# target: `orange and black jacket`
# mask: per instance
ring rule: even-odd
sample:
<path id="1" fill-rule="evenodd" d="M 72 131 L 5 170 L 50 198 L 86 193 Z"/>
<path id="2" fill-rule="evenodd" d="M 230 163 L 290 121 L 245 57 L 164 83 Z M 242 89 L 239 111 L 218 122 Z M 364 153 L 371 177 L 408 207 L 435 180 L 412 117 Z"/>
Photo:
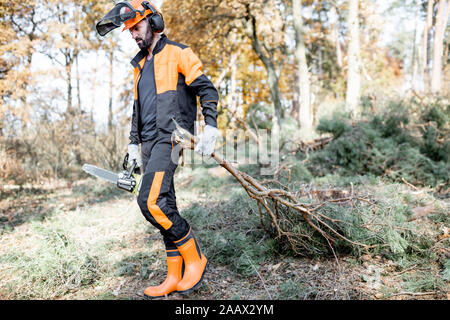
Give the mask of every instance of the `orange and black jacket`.
<path id="1" fill-rule="evenodd" d="M 163 34 L 153 50 L 154 62 L 154 76 L 156 88 L 156 125 L 159 138 L 170 137 L 175 127 L 172 118 L 176 120 L 181 126 L 193 134 L 197 111 L 197 96 L 199 96 L 205 123 L 212 126 L 217 127 L 217 114 L 218 92 L 212 83 L 202 72 L 202 63 L 188 46 L 171 41 Z M 143 49 L 130 61 L 134 68 L 134 100 L 130 138 L 130 143 L 137 144 L 142 143 L 140 134 L 142 130 L 138 92 L 137 88 L 148 51 Z"/>

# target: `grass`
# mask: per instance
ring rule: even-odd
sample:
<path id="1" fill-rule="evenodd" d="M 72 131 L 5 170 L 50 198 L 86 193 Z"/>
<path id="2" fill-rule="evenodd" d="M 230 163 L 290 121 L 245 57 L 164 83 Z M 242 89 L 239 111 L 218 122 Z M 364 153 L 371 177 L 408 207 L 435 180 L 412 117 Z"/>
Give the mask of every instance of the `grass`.
<path id="1" fill-rule="evenodd" d="M 112 184 L 100 182 L 97 180 L 91 179 L 79 184 L 74 184 L 70 189 L 56 185 L 52 188 L 41 189 L 35 188 L 24 190 L 18 189 L 0 193 L 0 235 L 11 232 L 17 227 L 25 223 L 36 221 L 41 222 L 57 213 L 63 209 L 68 209 L 72 210 L 81 207 L 112 200 L 113 199 L 123 197 L 124 193 L 117 188 Z"/>
<path id="2" fill-rule="evenodd" d="M 370 229 L 351 228 L 342 231 L 351 239 L 369 244 L 380 244 L 371 254 L 379 256 L 396 267 L 399 272 L 409 269 L 413 265 L 430 265 L 430 272 L 410 278 L 399 278 L 401 288 L 417 292 L 432 287 L 437 292 L 448 292 L 448 273 L 445 254 L 436 252 L 436 243 L 440 230 L 448 224 L 448 211 L 446 202 L 438 199 L 430 189 L 415 190 L 401 183 L 387 182 L 380 178 L 372 175 L 364 176 L 349 176 L 343 177 L 333 174 L 311 180 L 310 184 L 318 188 L 338 187 L 345 188 L 352 186 L 359 192 L 371 195 L 376 201 L 376 206 L 372 207 L 361 205 L 356 213 L 354 208 L 331 205 L 327 208 L 329 215 L 345 220 L 352 225 L 354 219 L 363 219 Z M 193 224 L 201 227 L 198 232 L 203 241 L 204 249 L 213 262 L 225 266 L 238 277 L 247 278 L 261 272 L 261 265 L 289 253 L 277 240 L 267 237 L 261 228 L 256 206 L 240 187 L 229 189 L 228 194 L 220 196 L 209 190 L 216 197 L 226 199 L 210 207 L 205 207 L 204 203 L 195 203 L 183 212 Z M 324 296 L 322 292 L 316 288 L 302 288 L 300 279 L 287 279 L 278 286 L 276 297 L 287 299 L 300 295 L 311 298 Z M 429 218 L 410 220 L 414 214 L 412 209 L 434 203 L 434 209 Z M 349 260 L 349 267 L 355 266 L 361 256 L 368 253 L 355 248 L 351 251 L 339 250 L 339 244 L 337 250 L 342 255 L 350 255 L 357 258 Z M 290 175 L 295 179 L 290 186 L 295 188 L 297 175 Z M 383 271 L 388 277 L 393 272 Z M 301 176 L 305 176 L 303 170 L 298 170 Z M 386 270 L 381 265 L 379 270 Z M 246 167 L 248 171 L 254 169 Z"/>
<path id="3" fill-rule="evenodd" d="M 288 280 L 281 283 L 279 287 L 279 292 L 277 298 L 281 300 L 294 300 L 301 299 L 305 294 L 305 290 L 304 285 L 301 281 L 297 281 L 289 279 Z"/>
<path id="4" fill-rule="evenodd" d="M 450 264 L 445 254 L 449 239 L 438 240 L 443 231 L 449 224 L 447 203 L 435 197 L 431 189 L 412 190 L 404 184 L 388 182 L 372 175 L 341 177 L 335 174 L 311 178 L 308 183 L 298 177 L 309 177 L 299 165 L 291 179 L 291 187 L 308 186 L 323 187 L 353 187 L 357 190 L 375 195 L 378 201 L 370 216 L 373 220 L 372 232 L 362 230 L 352 235 L 353 239 L 377 242 L 387 244 L 372 252 L 337 250 L 339 266 L 334 258 L 320 255 L 310 258 L 294 257 L 280 241 L 267 235 L 262 228 L 256 203 L 247 196 L 244 190 L 228 176 L 213 178 L 205 167 L 185 167 L 178 170 L 176 181 L 178 206 L 182 214 L 190 223 L 203 251 L 210 261 L 211 267 L 204 285 L 189 299 L 329 299 L 372 299 L 381 292 L 384 299 L 396 298 L 395 293 L 404 291 L 413 292 L 434 291 L 438 299 L 444 298 L 448 289 Z M 133 196 L 126 193 L 115 193 L 106 185 L 91 192 L 92 181 L 57 194 L 49 194 L 41 207 L 40 219 L 26 219 L 0 237 L 0 297 L 4 299 L 140 299 L 145 286 L 159 284 L 165 277 L 164 250 L 160 235 L 142 216 Z M 408 221 L 412 216 L 414 208 L 427 205 L 432 202 L 435 206 L 433 212 L 423 219 Z M 350 221 L 355 218 L 355 212 L 346 208 L 330 206 L 327 210 Z M 368 272 L 375 269 L 390 282 L 375 289 L 370 286 L 373 275 Z M 73 203 L 77 199 L 78 205 L 58 207 L 58 203 Z"/>
<path id="5" fill-rule="evenodd" d="M 405 292 L 418 292 L 441 291 L 445 291 L 445 280 L 440 277 L 433 274 L 431 270 L 424 271 L 415 273 L 407 274 L 402 278 L 403 282 L 402 286 Z"/>
<path id="6" fill-rule="evenodd" d="M 106 206 L 102 203 L 70 210 L 64 210 L 60 209 L 40 220 L 29 221 L 2 237 L 0 268 L 3 272 L 2 283 L 0 287 L 0 296 L 11 298 L 28 299 L 32 298 L 45 299 L 57 299 L 78 291 L 90 288 L 106 278 L 114 277 L 118 274 L 125 274 L 126 262 L 123 258 L 129 249 L 124 240 L 128 242 L 139 233 L 144 234 L 145 230 L 143 218 L 131 198 L 123 200 L 114 200 L 112 196 L 108 195 L 110 203 Z M 138 260 L 139 255 L 134 255 L 129 260 Z M 108 188 L 98 193 L 99 196 L 108 190 Z M 145 247 L 140 254 L 145 256 Z M 75 195 L 79 197 L 79 188 Z"/>
<path id="7" fill-rule="evenodd" d="M 184 216 L 190 222 L 200 241 L 206 254 L 214 263 L 228 267 L 234 272 L 244 277 L 255 275 L 256 270 L 253 265 L 261 263 L 275 253 L 275 242 L 267 237 L 260 226 L 255 205 L 250 202 L 244 191 L 239 188 L 234 187 L 229 194 L 232 199 L 220 201 L 211 208 L 208 208 L 199 203 L 195 203 L 183 211 Z"/>
<path id="8" fill-rule="evenodd" d="M 154 252 L 147 253 L 139 252 L 131 256 L 127 257 L 115 264 L 114 268 L 116 269 L 115 275 L 120 276 L 133 276 L 139 279 L 145 280 L 148 279 L 151 272 L 151 268 L 152 264 L 156 263 L 158 258 L 159 259 L 161 258 Z"/>
<path id="9" fill-rule="evenodd" d="M 17 298 L 56 298 L 63 295 L 72 290 L 94 283 L 98 278 L 101 268 L 98 257 L 87 252 L 63 230 L 35 224 L 32 230 L 37 237 L 37 241 L 36 246 L 25 252 L 12 252 L 3 256 L 0 260 L 0 263 L 6 263 L 14 266 L 15 272 L 19 279 L 12 282 L 23 289 L 17 292 Z M 24 285 L 25 281 L 28 285 Z"/>

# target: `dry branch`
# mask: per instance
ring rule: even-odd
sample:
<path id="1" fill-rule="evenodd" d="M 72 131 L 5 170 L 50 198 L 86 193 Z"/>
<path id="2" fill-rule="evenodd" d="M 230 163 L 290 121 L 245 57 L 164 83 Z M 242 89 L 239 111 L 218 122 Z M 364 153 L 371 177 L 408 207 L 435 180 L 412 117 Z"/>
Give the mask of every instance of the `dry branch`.
<path id="1" fill-rule="evenodd" d="M 295 194 L 282 188 L 272 188 L 241 171 L 237 169 L 231 164 L 214 153 L 211 157 L 221 166 L 231 173 L 246 191 L 249 197 L 256 200 L 258 205 L 262 227 L 266 231 L 270 234 L 274 234 L 264 223 L 264 217 L 269 217 L 275 230 L 276 238 L 287 240 L 293 251 L 298 254 L 302 254 L 300 248 L 304 247 L 304 237 L 309 241 L 314 241 L 310 235 L 306 234 L 299 234 L 288 227 L 293 225 L 294 220 L 298 223 L 299 219 L 303 217 L 303 222 L 305 223 L 329 242 L 333 243 L 338 239 L 342 240 L 352 245 L 368 249 L 368 245 L 350 240 L 337 230 L 339 225 L 345 222 L 327 216 L 318 210 L 328 203 L 344 203 L 361 200 L 371 203 L 367 199 L 356 197 L 352 194 L 347 197 L 342 197 L 314 203 L 307 203 L 301 202 Z M 194 149 L 198 139 L 180 126 L 175 122 L 177 128 L 174 132 L 174 139 L 183 148 Z M 344 192 L 338 192 L 340 196 Z"/>

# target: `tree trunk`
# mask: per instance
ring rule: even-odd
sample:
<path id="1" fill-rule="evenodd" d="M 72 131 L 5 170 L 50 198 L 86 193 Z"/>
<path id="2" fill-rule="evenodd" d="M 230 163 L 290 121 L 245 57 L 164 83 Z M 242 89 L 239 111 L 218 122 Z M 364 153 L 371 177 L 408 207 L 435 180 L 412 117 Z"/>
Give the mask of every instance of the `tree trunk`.
<path id="1" fill-rule="evenodd" d="M 299 106 L 300 96 L 299 94 L 300 90 L 298 76 L 298 72 L 297 72 L 295 73 L 294 74 L 293 93 L 293 94 L 291 110 L 290 116 L 297 121 L 298 124 L 300 124 L 299 113 Z"/>
<path id="2" fill-rule="evenodd" d="M 418 68 L 417 49 L 417 45 L 416 40 L 417 36 L 418 24 L 420 8 L 420 2 L 419 0 L 416 6 L 415 19 L 415 24 L 413 40 L 412 57 L 411 65 L 412 67 L 411 84 L 411 88 L 415 93 L 417 90 L 417 80 Z"/>
<path id="3" fill-rule="evenodd" d="M 336 56 L 337 64 L 341 70 L 343 65 L 342 60 L 342 52 L 340 43 L 339 38 L 339 28 L 340 30 L 339 21 L 339 17 L 335 6 L 333 5 L 332 5 L 330 10 L 330 14 L 329 18 L 331 26 L 331 39 L 335 46 L 336 50 Z"/>
<path id="4" fill-rule="evenodd" d="M 303 35 L 303 28 L 302 7 L 301 0 L 293 0 L 293 12 L 295 36 L 296 43 L 295 56 L 298 67 L 297 66 L 297 71 L 299 82 L 299 124 L 301 128 L 302 134 L 311 133 L 313 121 L 313 118 L 311 110 L 310 95 L 310 77 L 306 57 L 306 50 Z"/>
<path id="5" fill-rule="evenodd" d="M 75 55 L 76 71 L 75 69 L 76 75 L 77 94 L 77 103 L 78 113 L 82 114 L 81 113 L 81 100 L 80 83 L 79 64 L 79 57 L 78 50 L 77 53 Z"/>
<path id="6" fill-rule="evenodd" d="M 229 108 L 234 112 L 237 114 L 237 99 L 238 101 L 237 92 L 237 82 L 236 78 L 237 74 L 237 66 L 238 65 L 234 64 L 231 67 L 231 79 L 229 99 Z"/>
<path id="7" fill-rule="evenodd" d="M 77 96 L 77 111 L 80 115 L 81 113 L 81 100 L 80 85 L 79 64 L 80 42 L 79 38 L 80 28 L 79 24 L 80 22 L 80 13 L 81 7 L 79 6 L 78 5 L 74 19 L 75 17 L 75 42 L 74 59 L 76 64 L 76 68 L 75 70 L 76 74 Z"/>
<path id="8" fill-rule="evenodd" d="M 346 111 L 351 113 L 352 118 L 357 117 L 358 113 L 358 107 L 360 99 L 360 51 L 359 32 L 358 9 L 359 0 L 349 0 L 348 29 L 349 27 L 349 42 L 347 58 L 348 69 L 347 74 L 346 108 Z"/>
<path id="9" fill-rule="evenodd" d="M 108 131 L 110 135 L 112 132 L 113 110 L 113 70 L 114 50 L 114 45 L 113 47 L 112 42 L 111 40 L 111 45 L 109 53 L 110 64 L 109 67 L 109 77 L 110 75 L 109 84 L 109 95 L 108 116 Z"/>
<path id="10" fill-rule="evenodd" d="M 433 53 L 433 64 L 431 78 L 431 92 L 435 94 L 439 93 L 441 89 L 442 77 L 442 71 L 443 45 L 445 29 L 447 24 L 450 7 L 446 0 L 439 0 L 437 11 L 435 27 Z"/>
<path id="11" fill-rule="evenodd" d="M 214 86 L 219 89 L 220 85 L 228 73 L 230 68 L 231 67 L 232 67 L 237 63 L 237 59 L 239 55 L 239 51 L 240 50 L 236 51 L 231 54 L 230 61 L 222 71 L 218 78 L 214 81 Z"/>
<path id="12" fill-rule="evenodd" d="M 429 74 L 428 69 L 430 53 L 429 50 L 429 34 L 432 27 L 433 4 L 434 0 L 428 0 L 427 9 L 426 21 L 424 29 L 422 46 L 423 56 L 422 56 L 421 77 L 423 81 L 423 87 L 425 92 L 429 91 L 428 90 L 429 84 Z"/>
<path id="13" fill-rule="evenodd" d="M 279 79 L 275 69 L 275 66 L 273 61 L 271 61 L 267 64 L 266 68 L 268 73 L 268 79 L 270 91 L 273 102 L 273 111 L 274 121 L 275 119 L 274 125 L 280 126 L 281 124 L 281 108 L 282 110 L 279 88 Z"/>
<path id="14" fill-rule="evenodd" d="M 72 82 L 71 75 L 72 63 L 68 61 L 65 67 L 66 67 L 67 85 L 67 112 L 69 115 L 73 113 L 72 102 Z M 66 60 L 67 62 L 67 57 L 66 56 Z"/>
<path id="15" fill-rule="evenodd" d="M 92 73 L 93 79 L 92 77 L 91 90 L 91 99 L 90 116 L 91 122 L 94 123 L 93 111 L 95 107 L 95 99 L 97 92 L 97 83 L 98 65 L 98 61 L 99 55 L 97 50 L 96 54 L 95 63 L 93 67 Z"/>
<path id="16" fill-rule="evenodd" d="M 281 125 L 281 111 L 282 107 L 281 102 L 279 87 L 279 78 L 276 71 L 275 64 L 272 57 L 270 55 L 266 54 L 261 43 L 257 36 L 256 24 L 256 20 L 255 16 L 251 14 L 250 9 L 250 5 L 247 3 L 246 8 L 247 15 L 245 17 L 245 24 L 247 35 L 250 39 L 252 44 L 253 49 L 265 67 L 268 74 L 268 83 L 271 95 L 273 105 L 272 112 L 273 121 L 273 126 L 272 130 L 277 134 Z"/>
<path id="17" fill-rule="evenodd" d="M 322 80 L 323 72 L 323 56 L 322 45 L 319 41 L 318 43 L 318 78 L 320 80 Z"/>
<path id="18" fill-rule="evenodd" d="M 449 55 L 450 43 L 447 38 L 447 40 L 445 42 L 445 47 L 444 56 L 443 54 L 444 60 L 443 69 L 445 69 L 449 59 Z M 450 2 L 449 5 L 450 7 Z"/>

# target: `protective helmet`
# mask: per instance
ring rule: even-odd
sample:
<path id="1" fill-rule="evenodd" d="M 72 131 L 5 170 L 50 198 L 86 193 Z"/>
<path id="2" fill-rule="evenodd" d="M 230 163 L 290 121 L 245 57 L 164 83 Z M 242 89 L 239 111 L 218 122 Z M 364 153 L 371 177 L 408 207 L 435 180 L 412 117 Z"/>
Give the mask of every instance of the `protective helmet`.
<path id="1" fill-rule="evenodd" d="M 124 30 L 131 28 L 143 19 L 147 17 L 154 32 L 162 32 L 164 28 L 164 23 L 162 15 L 149 1 L 133 0 L 130 2 L 121 2 L 116 4 L 112 10 L 99 21 L 96 25 L 97 32 L 102 36 L 119 27 L 124 23 L 125 25 Z"/>
<path id="2" fill-rule="evenodd" d="M 123 29 L 123 31 L 127 30 L 131 28 L 142 20 L 146 17 L 150 15 L 154 15 L 156 19 L 158 19 L 157 15 L 158 16 L 162 19 L 162 15 L 151 2 L 139 0 L 133 0 L 128 3 L 137 11 L 144 11 L 144 15 L 138 14 L 137 14 L 135 18 L 127 20 L 124 22 L 125 26 Z M 156 29 L 152 26 L 153 31 L 156 32 L 161 32 L 162 30 L 159 31 L 158 29 L 163 29 L 164 24 L 162 27 L 158 25 Z M 152 19 L 149 19 L 150 23 L 152 23 Z"/>

